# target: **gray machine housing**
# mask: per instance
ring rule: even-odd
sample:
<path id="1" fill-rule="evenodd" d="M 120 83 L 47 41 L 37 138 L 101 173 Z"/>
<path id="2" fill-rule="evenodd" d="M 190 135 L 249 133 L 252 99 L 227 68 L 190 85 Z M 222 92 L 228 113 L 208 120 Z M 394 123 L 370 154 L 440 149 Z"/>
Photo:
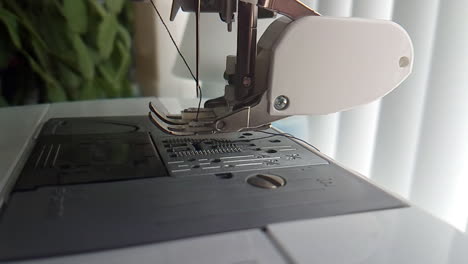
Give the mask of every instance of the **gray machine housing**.
<path id="1" fill-rule="evenodd" d="M 272 223 L 402 207 L 406 204 L 313 150 L 288 137 L 268 134 L 277 132 L 271 129 L 265 132 L 248 132 L 186 137 L 169 136 L 156 129 L 143 115 L 132 117 L 76 118 L 51 119 L 45 124 L 0 216 L 0 260 L 16 260 L 56 256 L 125 247 L 230 231 L 264 227 Z M 285 180 L 285 185 L 279 188 L 265 189 L 250 185 L 247 180 L 259 174 L 277 175 Z"/>

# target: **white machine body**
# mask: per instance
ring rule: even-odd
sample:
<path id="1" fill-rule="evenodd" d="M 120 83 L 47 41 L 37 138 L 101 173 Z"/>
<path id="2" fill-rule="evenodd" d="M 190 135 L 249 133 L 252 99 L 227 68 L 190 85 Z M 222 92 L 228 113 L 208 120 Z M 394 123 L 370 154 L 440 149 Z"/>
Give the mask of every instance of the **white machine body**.
<path id="1" fill-rule="evenodd" d="M 398 86 L 412 72 L 413 58 L 413 47 L 410 37 L 402 27 L 392 21 L 346 18 L 307 16 L 288 23 L 284 29 L 273 31 L 280 35 L 274 37 L 275 41 L 271 46 L 271 51 L 268 86 L 269 112 L 271 116 L 284 116 L 306 114 L 327 114 L 345 110 L 374 101 L 386 95 Z M 275 99 L 280 96 L 287 97 L 288 105 L 285 109 L 279 110 L 274 106 Z"/>

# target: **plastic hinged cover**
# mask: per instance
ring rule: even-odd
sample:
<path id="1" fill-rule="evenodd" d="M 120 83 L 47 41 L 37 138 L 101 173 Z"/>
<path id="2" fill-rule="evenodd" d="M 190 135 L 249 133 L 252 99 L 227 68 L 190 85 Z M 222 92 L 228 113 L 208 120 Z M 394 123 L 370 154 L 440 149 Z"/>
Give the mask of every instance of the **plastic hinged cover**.
<path id="1" fill-rule="evenodd" d="M 289 98 L 289 107 L 281 111 L 276 110 L 273 103 L 269 110 L 271 115 L 322 114 L 327 114 L 345 110 L 371 102 L 382 97 L 392 91 L 411 73 L 413 60 L 413 48 L 411 40 L 406 31 L 399 25 L 390 21 L 352 18 L 316 17 L 304 17 L 288 24 L 274 44 L 272 48 L 269 81 L 269 98 L 272 103 L 277 96 L 283 95 Z"/>

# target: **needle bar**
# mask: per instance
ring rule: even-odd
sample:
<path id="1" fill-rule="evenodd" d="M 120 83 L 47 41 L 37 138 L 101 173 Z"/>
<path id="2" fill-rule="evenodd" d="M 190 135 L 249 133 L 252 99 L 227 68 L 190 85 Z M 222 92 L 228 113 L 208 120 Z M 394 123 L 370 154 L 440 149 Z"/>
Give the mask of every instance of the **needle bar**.
<path id="1" fill-rule="evenodd" d="M 201 89 L 199 81 L 199 77 L 200 59 L 200 22 L 201 4 L 201 0 L 197 0 L 196 22 L 196 91 L 197 97 L 200 97 L 196 118 L 195 120 L 198 121 L 201 99 Z"/>

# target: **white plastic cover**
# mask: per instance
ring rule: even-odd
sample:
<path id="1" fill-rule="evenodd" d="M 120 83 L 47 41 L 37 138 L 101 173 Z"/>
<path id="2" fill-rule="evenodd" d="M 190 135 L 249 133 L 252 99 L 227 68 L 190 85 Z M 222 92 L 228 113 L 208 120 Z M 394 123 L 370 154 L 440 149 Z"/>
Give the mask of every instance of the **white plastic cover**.
<path id="1" fill-rule="evenodd" d="M 399 25 L 390 21 L 352 18 L 319 17 L 305 17 L 292 22 L 282 31 L 280 36 L 272 48 L 269 81 L 270 115 L 327 114 L 345 110 L 371 102 L 384 96 L 397 87 L 411 73 L 413 61 L 413 48 L 411 40 L 406 31 Z M 274 99 L 281 95 L 286 96 L 289 100 L 289 105 L 285 110 L 279 111 L 274 108 Z"/>

